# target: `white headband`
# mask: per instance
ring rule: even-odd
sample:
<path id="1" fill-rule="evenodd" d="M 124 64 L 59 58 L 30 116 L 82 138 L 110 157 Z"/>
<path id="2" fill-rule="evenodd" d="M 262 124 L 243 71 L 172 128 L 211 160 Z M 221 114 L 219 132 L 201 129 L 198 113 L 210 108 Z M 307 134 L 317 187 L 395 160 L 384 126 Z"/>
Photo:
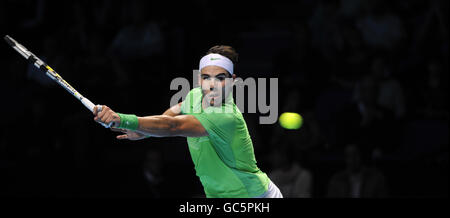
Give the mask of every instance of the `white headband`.
<path id="1" fill-rule="evenodd" d="M 218 66 L 223 68 L 228 71 L 232 76 L 233 74 L 233 66 L 234 66 L 232 61 L 226 57 L 219 54 L 216 54 L 212 53 L 214 54 L 209 54 L 203 57 L 200 61 L 199 71 L 201 71 L 204 67 L 209 66 Z"/>

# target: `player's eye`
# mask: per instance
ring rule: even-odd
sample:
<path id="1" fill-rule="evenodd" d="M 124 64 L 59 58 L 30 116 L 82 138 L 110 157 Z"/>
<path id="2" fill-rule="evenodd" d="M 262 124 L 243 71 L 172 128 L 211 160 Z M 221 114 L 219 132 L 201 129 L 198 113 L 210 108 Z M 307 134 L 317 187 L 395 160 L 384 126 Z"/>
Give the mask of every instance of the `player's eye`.
<path id="1" fill-rule="evenodd" d="M 224 76 L 220 76 L 216 77 L 219 81 L 223 81 L 227 78 Z"/>
<path id="2" fill-rule="evenodd" d="M 210 78 L 208 75 L 201 75 L 201 78 L 204 80 L 206 80 Z"/>

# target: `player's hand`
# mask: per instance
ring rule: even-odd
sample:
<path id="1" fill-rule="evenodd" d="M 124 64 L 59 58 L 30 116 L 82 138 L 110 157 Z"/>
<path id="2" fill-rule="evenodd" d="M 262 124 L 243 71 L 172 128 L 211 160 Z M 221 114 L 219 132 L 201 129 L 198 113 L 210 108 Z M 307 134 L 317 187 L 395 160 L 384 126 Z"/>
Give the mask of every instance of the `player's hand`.
<path id="1" fill-rule="evenodd" d="M 102 109 L 100 113 L 98 113 L 98 109 L 97 106 L 95 106 L 93 112 L 95 116 L 94 119 L 96 122 L 100 122 L 105 124 L 108 125 L 113 122 L 113 125 L 110 127 L 118 127 L 120 124 L 120 118 L 118 114 L 108 107 L 104 105 L 102 105 Z"/>
<path id="2" fill-rule="evenodd" d="M 146 138 L 146 135 L 129 130 L 116 128 L 111 128 L 112 131 L 117 132 L 125 133 L 126 134 L 116 136 L 117 139 L 121 140 L 125 139 L 132 140 L 140 140 Z"/>

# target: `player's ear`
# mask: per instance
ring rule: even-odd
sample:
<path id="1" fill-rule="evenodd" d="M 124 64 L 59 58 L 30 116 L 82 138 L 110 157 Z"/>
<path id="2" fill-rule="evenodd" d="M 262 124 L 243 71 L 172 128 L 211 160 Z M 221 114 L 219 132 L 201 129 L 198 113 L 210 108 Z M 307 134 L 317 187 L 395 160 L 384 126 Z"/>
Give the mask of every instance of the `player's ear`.
<path id="1" fill-rule="evenodd" d="M 232 74 L 231 77 L 231 83 L 233 87 L 238 81 L 236 78 L 238 77 L 234 74 Z"/>
<path id="2" fill-rule="evenodd" d="M 236 78 L 237 78 L 236 74 L 232 74 L 232 78 L 233 84 L 234 86 L 237 81 Z"/>

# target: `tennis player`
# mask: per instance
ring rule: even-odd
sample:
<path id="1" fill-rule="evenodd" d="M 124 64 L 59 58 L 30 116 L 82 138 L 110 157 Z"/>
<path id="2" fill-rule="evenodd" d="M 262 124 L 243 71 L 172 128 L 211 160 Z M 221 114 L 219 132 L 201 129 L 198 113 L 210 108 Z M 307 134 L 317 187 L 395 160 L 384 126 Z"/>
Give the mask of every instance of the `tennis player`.
<path id="1" fill-rule="evenodd" d="M 203 186 L 207 198 L 282 198 L 282 194 L 276 185 L 257 166 L 252 142 L 244 118 L 234 102 L 232 92 L 232 87 L 235 81 L 234 65 L 237 61 L 238 55 L 231 46 L 213 46 L 200 61 L 199 69 L 200 73 L 200 87 L 191 90 L 183 102 L 170 108 L 163 115 L 141 117 L 131 114 L 125 114 L 117 113 L 103 104 L 101 112 L 97 114 L 97 108 L 94 109 L 95 121 L 108 124 L 114 122 L 114 131 L 120 131 L 126 134 L 116 136 L 118 139 L 138 140 L 150 137 L 168 137 L 181 136 L 187 138 L 190 153 L 195 166 L 196 173 Z"/>

